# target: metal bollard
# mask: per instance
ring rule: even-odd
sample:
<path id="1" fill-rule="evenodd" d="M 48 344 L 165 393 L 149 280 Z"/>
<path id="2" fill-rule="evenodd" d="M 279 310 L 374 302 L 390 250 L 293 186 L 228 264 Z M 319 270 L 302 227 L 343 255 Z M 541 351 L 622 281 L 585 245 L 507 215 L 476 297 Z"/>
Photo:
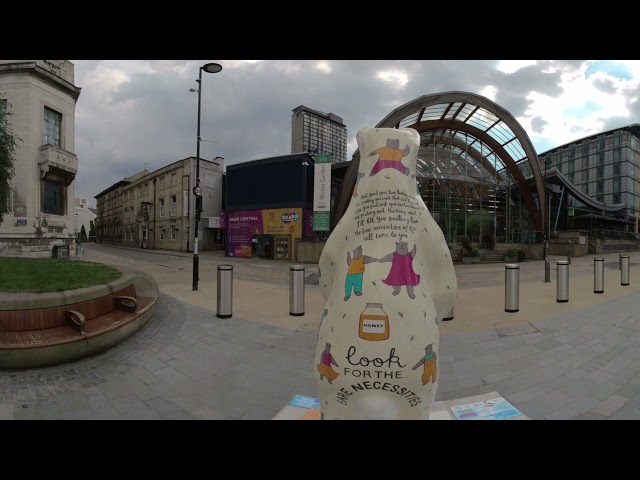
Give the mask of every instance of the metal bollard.
<path id="1" fill-rule="evenodd" d="M 217 311 L 216 316 L 219 318 L 231 318 L 232 316 L 233 279 L 233 265 L 218 265 L 217 270 Z"/>
<path id="2" fill-rule="evenodd" d="M 454 307 L 452 306 L 449 312 L 445 316 L 442 320 L 445 321 L 450 321 L 454 319 Z"/>
<path id="3" fill-rule="evenodd" d="M 505 312 L 514 313 L 519 311 L 519 265 L 515 264 L 505 264 Z"/>
<path id="4" fill-rule="evenodd" d="M 294 265 L 290 267 L 289 284 L 290 315 L 295 316 L 304 316 L 305 291 L 305 267 L 301 265 Z"/>
<path id="5" fill-rule="evenodd" d="M 619 253 L 619 270 L 622 270 L 622 253 Z"/>
<path id="6" fill-rule="evenodd" d="M 604 258 L 600 257 L 596 257 L 594 260 L 594 293 L 599 294 L 604 293 Z"/>
<path id="7" fill-rule="evenodd" d="M 569 301 L 569 262 L 565 260 L 566 261 L 557 261 L 557 302 L 564 303 Z"/>
<path id="8" fill-rule="evenodd" d="M 551 272 L 550 262 L 545 258 L 545 278 L 544 283 L 549 283 L 551 282 L 550 278 L 551 274 L 550 272 Z"/>
<path id="9" fill-rule="evenodd" d="M 630 271 L 629 273 L 630 265 L 630 259 L 629 255 L 622 255 L 621 258 L 622 261 L 621 266 L 621 286 L 628 286 L 630 283 Z"/>

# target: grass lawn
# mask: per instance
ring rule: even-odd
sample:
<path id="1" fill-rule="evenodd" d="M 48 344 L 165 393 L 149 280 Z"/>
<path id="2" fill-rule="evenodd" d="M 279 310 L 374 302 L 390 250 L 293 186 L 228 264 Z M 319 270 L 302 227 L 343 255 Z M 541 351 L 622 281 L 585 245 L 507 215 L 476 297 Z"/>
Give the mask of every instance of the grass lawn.
<path id="1" fill-rule="evenodd" d="M 103 284 L 118 279 L 121 275 L 120 271 L 112 267 L 100 263 L 70 260 L 43 258 L 0 257 L 0 292 L 20 292 L 37 293 L 63 291 Z"/>

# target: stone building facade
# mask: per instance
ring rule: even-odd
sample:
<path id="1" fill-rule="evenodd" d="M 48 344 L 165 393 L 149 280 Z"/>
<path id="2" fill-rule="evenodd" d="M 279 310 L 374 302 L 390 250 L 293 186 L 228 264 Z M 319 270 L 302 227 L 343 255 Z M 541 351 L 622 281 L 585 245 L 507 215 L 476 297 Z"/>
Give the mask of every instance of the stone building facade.
<path id="1" fill-rule="evenodd" d="M 0 104 L 10 113 L 9 122 L 13 132 L 19 139 L 15 154 L 15 175 L 12 180 L 9 208 L 0 227 L 0 255 L 17 256 L 50 257 L 55 250 L 70 255 L 75 254 L 74 215 L 74 191 L 75 179 L 78 168 L 78 159 L 75 153 L 75 108 L 81 89 L 74 85 L 74 65 L 67 60 L 0 60 Z"/>
<path id="2" fill-rule="evenodd" d="M 169 250 L 185 252 L 193 251 L 195 232 L 195 196 L 192 191 L 195 184 L 196 161 L 195 157 L 189 157 L 161 168 L 153 172 L 143 171 L 117 182 L 96 196 L 98 215 L 96 219 L 97 235 L 96 241 L 100 243 L 142 248 Z M 222 206 L 224 159 L 217 157 L 214 161 L 200 160 L 200 185 L 203 191 L 203 207 L 198 236 L 200 249 L 222 249 L 222 234 L 215 219 L 219 219 Z"/>

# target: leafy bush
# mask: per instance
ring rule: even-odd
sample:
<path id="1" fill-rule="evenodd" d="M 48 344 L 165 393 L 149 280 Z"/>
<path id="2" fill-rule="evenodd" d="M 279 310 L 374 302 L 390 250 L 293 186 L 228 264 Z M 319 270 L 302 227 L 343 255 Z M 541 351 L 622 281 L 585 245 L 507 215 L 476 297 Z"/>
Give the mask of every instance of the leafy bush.
<path id="1" fill-rule="evenodd" d="M 520 248 L 511 248 L 506 252 L 506 256 L 513 259 L 517 259 L 520 263 L 526 259 L 527 255 L 526 251 L 524 249 Z"/>
<path id="2" fill-rule="evenodd" d="M 495 238 L 492 232 L 484 232 L 482 236 L 482 242 L 483 248 L 485 248 L 489 250 L 494 250 L 495 248 Z"/>
<path id="3" fill-rule="evenodd" d="M 459 240 L 462 245 L 462 256 L 473 256 L 472 254 L 474 250 L 473 246 L 469 237 L 463 237 Z"/>

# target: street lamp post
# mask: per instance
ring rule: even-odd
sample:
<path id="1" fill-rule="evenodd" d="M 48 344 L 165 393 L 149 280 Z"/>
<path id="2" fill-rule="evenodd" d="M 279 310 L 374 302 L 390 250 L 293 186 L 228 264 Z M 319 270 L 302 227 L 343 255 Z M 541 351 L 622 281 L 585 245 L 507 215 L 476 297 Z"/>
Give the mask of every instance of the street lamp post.
<path id="1" fill-rule="evenodd" d="M 193 192 L 196 197 L 195 208 L 195 224 L 194 245 L 192 289 L 198 291 L 199 271 L 198 238 L 199 222 L 202 209 L 202 191 L 200 185 L 200 167 L 201 119 L 201 102 L 202 80 L 202 72 L 213 73 L 217 73 L 222 70 L 222 66 L 216 63 L 207 63 L 199 68 L 199 77 L 196 81 L 198 82 L 198 89 L 190 89 L 191 92 L 198 92 L 197 138 L 196 177 L 196 180 Z"/>

